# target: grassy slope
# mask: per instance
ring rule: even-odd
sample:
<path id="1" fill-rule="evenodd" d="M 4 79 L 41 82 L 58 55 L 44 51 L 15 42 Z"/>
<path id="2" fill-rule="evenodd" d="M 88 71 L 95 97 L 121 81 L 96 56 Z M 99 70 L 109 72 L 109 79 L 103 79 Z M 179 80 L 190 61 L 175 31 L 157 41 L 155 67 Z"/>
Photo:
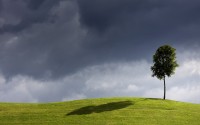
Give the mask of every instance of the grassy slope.
<path id="1" fill-rule="evenodd" d="M 186 124 L 195 125 L 200 125 L 199 117 L 200 119 L 200 105 L 173 101 L 167 100 L 154 99 L 138 98 L 104 98 L 102 99 L 91 99 L 81 100 L 66 102 L 57 103 L 37 104 L 27 104 L 5 103 L 0 103 L 0 125 L 7 124 L 5 125 L 14 124 L 35 124 L 40 125 L 44 124 L 53 125 L 57 124 L 70 125 L 135 125 L 172 125 L 182 125 Z"/>

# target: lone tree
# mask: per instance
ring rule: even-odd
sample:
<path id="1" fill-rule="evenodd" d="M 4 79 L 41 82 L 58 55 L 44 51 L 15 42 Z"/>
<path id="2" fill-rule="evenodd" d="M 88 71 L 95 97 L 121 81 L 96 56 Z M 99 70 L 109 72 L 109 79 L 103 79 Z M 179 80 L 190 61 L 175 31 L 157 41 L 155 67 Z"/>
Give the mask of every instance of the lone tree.
<path id="1" fill-rule="evenodd" d="M 171 75 L 175 73 L 176 66 L 177 68 L 178 66 L 178 65 L 176 61 L 176 52 L 175 54 L 176 49 L 171 47 L 172 46 L 166 45 L 162 45 L 164 46 L 159 47 L 156 52 L 154 56 L 153 54 L 153 61 L 154 65 L 151 68 L 152 72 L 153 72 L 152 76 L 154 77 L 155 75 L 158 79 L 162 80 L 163 78 L 164 82 L 164 95 L 163 99 L 165 100 L 166 95 L 166 91 L 165 78 L 166 76 L 170 77 Z"/>

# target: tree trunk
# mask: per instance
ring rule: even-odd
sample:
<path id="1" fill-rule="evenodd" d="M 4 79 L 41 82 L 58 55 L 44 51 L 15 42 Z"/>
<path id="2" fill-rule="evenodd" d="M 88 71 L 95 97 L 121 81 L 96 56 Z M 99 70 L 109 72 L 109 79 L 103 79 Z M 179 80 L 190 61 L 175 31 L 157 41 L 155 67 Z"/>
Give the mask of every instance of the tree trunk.
<path id="1" fill-rule="evenodd" d="M 166 90 L 165 79 L 165 75 L 164 77 L 164 95 L 163 99 L 165 100 L 166 94 Z"/>

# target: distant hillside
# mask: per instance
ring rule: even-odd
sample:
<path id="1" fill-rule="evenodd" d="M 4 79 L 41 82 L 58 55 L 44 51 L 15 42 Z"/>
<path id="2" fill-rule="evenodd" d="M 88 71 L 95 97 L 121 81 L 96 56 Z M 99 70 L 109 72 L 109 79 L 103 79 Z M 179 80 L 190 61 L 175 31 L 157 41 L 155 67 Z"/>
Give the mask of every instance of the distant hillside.
<path id="1" fill-rule="evenodd" d="M 0 125 L 29 125 L 27 124 L 36 125 L 200 125 L 200 104 L 195 104 L 179 102 L 168 100 L 164 100 L 152 98 L 101 98 L 99 99 L 89 99 L 66 102 L 52 103 L 39 104 L 35 104 L 7 103 L 0 103 Z"/>

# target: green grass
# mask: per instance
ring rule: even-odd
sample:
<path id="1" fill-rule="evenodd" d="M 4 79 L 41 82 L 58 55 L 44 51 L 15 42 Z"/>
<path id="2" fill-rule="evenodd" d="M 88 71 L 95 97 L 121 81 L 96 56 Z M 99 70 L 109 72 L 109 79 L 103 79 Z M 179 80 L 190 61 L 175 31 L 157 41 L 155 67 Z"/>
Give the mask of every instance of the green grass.
<path id="1" fill-rule="evenodd" d="M 16 124 L 20 125 L 24 124 L 29 125 L 29 124 L 34 125 L 173 125 L 200 125 L 200 104 L 195 104 L 165 100 L 150 98 L 101 98 L 99 99 L 89 99 L 73 101 L 56 103 L 34 104 L 8 103 L 0 103 L 0 125 L 16 125 Z"/>

